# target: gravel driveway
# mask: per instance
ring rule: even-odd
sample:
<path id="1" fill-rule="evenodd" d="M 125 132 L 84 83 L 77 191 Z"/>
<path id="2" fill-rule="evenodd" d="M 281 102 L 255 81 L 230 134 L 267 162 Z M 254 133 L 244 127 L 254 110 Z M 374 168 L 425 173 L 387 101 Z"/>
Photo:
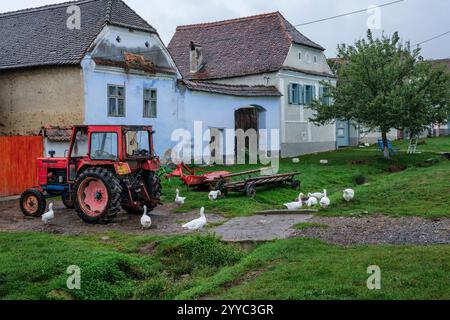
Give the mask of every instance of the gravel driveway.
<path id="1" fill-rule="evenodd" d="M 300 237 L 320 239 L 330 243 L 347 246 L 358 245 L 387 244 L 397 245 L 412 244 L 419 245 L 446 244 L 450 244 L 450 219 L 446 218 L 430 220 L 416 217 L 407 217 L 393 218 L 381 215 L 355 218 L 343 217 L 334 218 L 320 217 L 313 218 L 308 222 L 324 225 L 318 227 L 295 231 L 294 237 Z"/>

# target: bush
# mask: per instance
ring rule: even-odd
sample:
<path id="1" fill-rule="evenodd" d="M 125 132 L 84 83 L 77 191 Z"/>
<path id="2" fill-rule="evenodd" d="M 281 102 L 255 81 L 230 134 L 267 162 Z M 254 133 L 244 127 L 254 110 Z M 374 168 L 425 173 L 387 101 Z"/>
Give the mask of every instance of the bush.
<path id="1" fill-rule="evenodd" d="M 239 261 L 243 256 L 243 252 L 237 249 L 222 243 L 219 239 L 214 236 L 209 235 L 207 236 L 198 236 L 180 237 L 163 241 L 158 248 L 157 256 L 160 257 L 161 261 L 166 264 L 173 264 L 180 269 L 178 273 L 188 274 L 189 269 L 209 267 L 216 268 L 228 265 L 232 265 Z"/>
<path id="2" fill-rule="evenodd" d="M 360 174 L 356 175 L 353 179 L 354 183 L 357 185 L 364 185 L 366 182 L 366 177 L 364 176 L 365 175 Z"/>

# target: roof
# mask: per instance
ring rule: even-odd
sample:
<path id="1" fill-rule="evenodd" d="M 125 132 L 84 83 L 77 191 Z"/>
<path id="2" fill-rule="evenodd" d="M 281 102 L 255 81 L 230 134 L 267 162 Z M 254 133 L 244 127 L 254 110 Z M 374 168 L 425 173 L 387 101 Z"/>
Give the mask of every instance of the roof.
<path id="1" fill-rule="evenodd" d="M 45 136 L 49 141 L 54 142 L 70 142 L 72 133 L 72 127 L 60 127 L 49 126 L 41 128 L 40 136 L 41 135 Z"/>
<path id="2" fill-rule="evenodd" d="M 84 55 L 105 25 L 114 25 L 153 33 L 157 31 L 121 0 L 81 0 L 6 13 L 0 14 L 0 70 L 29 67 L 52 65 L 76 65 L 80 63 Z M 81 30 L 69 29 L 66 22 L 70 16 L 67 12 L 68 6 L 77 5 L 81 11 Z"/>
<path id="3" fill-rule="evenodd" d="M 448 59 L 443 59 L 433 60 L 429 61 L 435 66 L 439 66 L 441 65 L 446 66 L 448 72 L 450 72 L 450 58 L 446 58 Z"/>
<path id="4" fill-rule="evenodd" d="M 165 74 L 170 74 L 172 75 L 177 74 L 177 70 L 170 68 L 164 68 L 156 65 L 151 61 L 147 59 L 142 55 L 131 53 L 125 52 L 123 55 L 123 60 L 118 60 L 106 59 L 98 57 L 93 58 L 94 62 L 98 65 L 105 66 L 121 68 L 128 72 L 130 70 L 137 70 L 142 71 L 149 74 L 154 74 L 158 73 Z"/>
<path id="5" fill-rule="evenodd" d="M 282 96 L 282 95 L 275 86 L 255 86 L 233 85 L 229 85 L 213 83 L 201 81 L 197 81 L 183 80 L 183 82 L 187 88 L 193 91 L 198 91 L 205 92 L 222 94 L 234 96 L 247 97 L 278 97 Z"/>
<path id="6" fill-rule="evenodd" d="M 192 80 L 206 80 L 226 78 L 256 74 L 275 72 L 281 69 L 293 43 L 299 44 L 323 51 L 324 48 L 303 35 L 278 12 L 217 22 L 183 26 L 179 26 L 168 47 L 171 54 L 184 78 Z M 201 71 L 194 74 L 190 73 L 190 57 L 189 46 L 192 41 L 202 47 L 205 66 Z"/>

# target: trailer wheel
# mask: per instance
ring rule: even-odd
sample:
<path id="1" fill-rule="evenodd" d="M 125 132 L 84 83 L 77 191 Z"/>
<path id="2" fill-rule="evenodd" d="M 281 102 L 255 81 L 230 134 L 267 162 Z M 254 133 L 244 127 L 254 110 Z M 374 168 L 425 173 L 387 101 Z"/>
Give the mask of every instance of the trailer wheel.
<path id="1" fill-rule="evenodd" d="M 120 184 L 120 180 L 110 171 L 104 168 L 95 167 L 87 169 L 80 175 L 75 184 L 74 190 L 75 198 L 75 208 L 82 220 L 88 223 L 93 223 L 106 224 L 112 221 L 121 210 L 121 200 L 122 188 Z"/>
<path id="2" fill-rule="evenodd" d="M 62 196 L 62 201 L 66 208 L 71 209 L 75 209 L 74 198 L 76 197 L 72 194 L 71 200 L 70 198 L 69 200 L 70 194 L 71 193 L 64 193 Z"/>
<path id="3" fill-rule="evenodd" d="M 247 196 L 247 197 L 251 198 L 255 198 L 256 194 L 256 184 L 254 182 L 250 182 L 246 184 L 245 188 L 245 192 Z"/>
<path id="4" fill-rule="evenodd" d="M 44 214 L 46 207 L 46 201 L 45 197 L 39 190 L 35 189 L 29 189 L 24 192 L 21 196 L 20 202 L 20 206 L 21 210 L 25 216 L 34 217 L 40 217 Z"/>

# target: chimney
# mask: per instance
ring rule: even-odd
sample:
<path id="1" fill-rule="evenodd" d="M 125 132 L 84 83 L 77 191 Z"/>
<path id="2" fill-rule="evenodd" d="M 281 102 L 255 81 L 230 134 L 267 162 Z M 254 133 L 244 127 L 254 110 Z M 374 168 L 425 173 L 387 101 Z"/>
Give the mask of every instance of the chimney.
<path id="1" fill-rule="evenodd" d="M 196 73 L 200 71 L 203 67 L 204 66 L 203 57 L 203 53 L 202 46 L 198 45 L 191 41 L 190 46 L 190 72 L 192 73 Z"/>

